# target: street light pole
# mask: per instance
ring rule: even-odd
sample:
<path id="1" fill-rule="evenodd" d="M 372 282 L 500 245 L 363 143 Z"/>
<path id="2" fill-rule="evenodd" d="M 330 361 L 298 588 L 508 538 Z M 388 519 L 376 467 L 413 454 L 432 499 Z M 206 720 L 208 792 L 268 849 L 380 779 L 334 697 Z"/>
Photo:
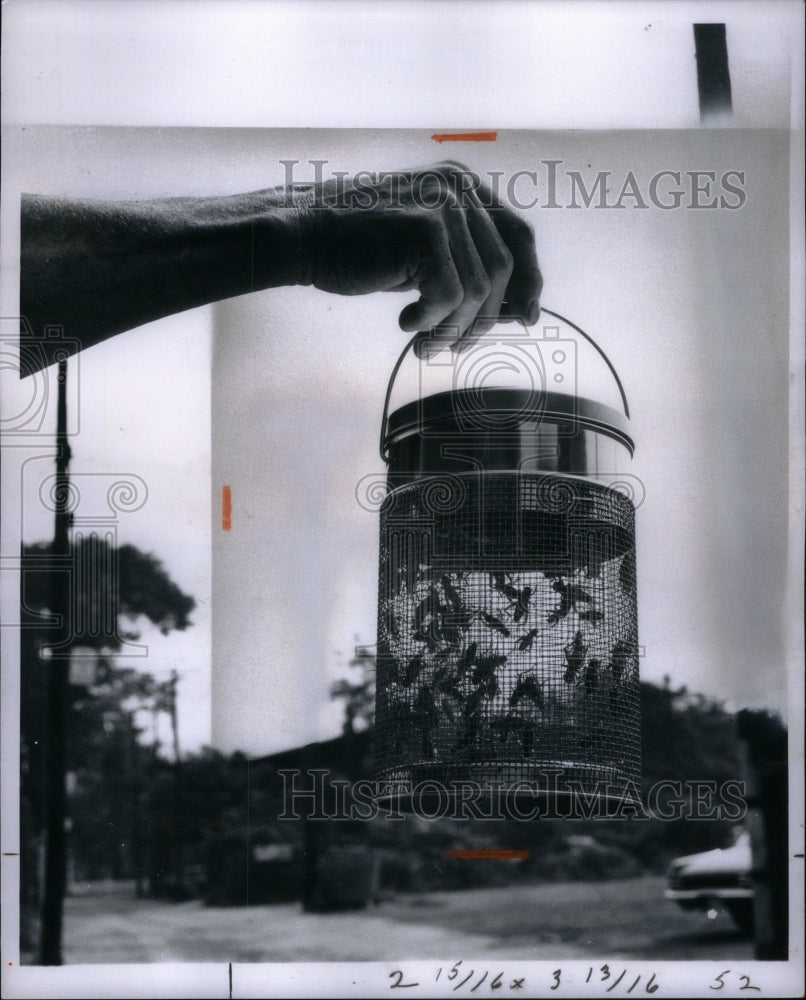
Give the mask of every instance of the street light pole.
<path id="1" fill-rule="evenodd" d="M 184 858 L 183 846 L 185 821 L 182 798 L 182 779 L 180 750 L 178 736 L 177 700 L 178 672 L 174 669 L 168 682 L 170 719 L 172 730 L 173 752 L 173 795 L 172 804 L 173 812 L 172 839 L 173 891 L 177 899 L 183 899 L 185 893 L 183 865 Z"/>
<path id="2" fill-rule="evenodd" d="M 49 658 L 47 676 L 47 739 L 45 778 L 47 807 L 45 885 L 41 915 L 41 933 L 40 956 L 42 965 L 62 965 L 62 938 L 63 906 L 66 884 L 67 842 L 66 819 L 66 762 L 67 728 L 66 708 L 69 659 L 64 653 L 68 639 L 70 584 L 68 573 L 70 550 L 69 473 L 70 447 L 67 439 L 66 396 L 67 362 L 64 358 L 58 364 L 56 455 L 55 524 L 51 563 L 51 610 L 57 622 L 60 638 L 52 644 L 61 647 L 60 654 Z"/>

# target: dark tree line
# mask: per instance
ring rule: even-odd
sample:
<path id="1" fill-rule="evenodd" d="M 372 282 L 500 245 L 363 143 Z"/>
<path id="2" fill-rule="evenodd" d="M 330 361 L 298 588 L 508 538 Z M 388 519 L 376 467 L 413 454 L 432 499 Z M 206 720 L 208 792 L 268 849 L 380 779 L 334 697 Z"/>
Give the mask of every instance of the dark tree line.
<path id="1" fill-rule="evenodd" d="M 293 752 L 294 761 L 250 761 L 242 754 L 224 755 L 208 749 L 181 757 L 156 743 L 154 720 L 175 713 L 176 681 L 158 681 L 150 672 L 117 667 L 115 657 L 124 642 L 137 640 L 137 619 L 147 619 L 165 632 L 188 628 L 194 601 L 173 583 L 158 560 L 127 545 L 112 552 L 97 540 L 75 543 L 71 559 L 100 568 L 72 595 L 78 612 L 71 632 L 49 624 L 49 545 L 33 545 L 23 551 L 21 748 L 23 912 L 35 915 L 46 813 L 42 776 L 47 742 L 45 696 L 49 659 L 41 654 L 53 643 L 91 653 L 92 676 L 69 688 L 70 855 L 75 879 L 134 878 L 139 893 L 179 899 L 202 893 L 209 902 L 242 903 L 256 896 L 261 870 L 254 848 L 261 845 L 288 844 L 297 860 L 305 855 L 305 823 L 277 822 L 284 806 L 279 766 L 326 767 L 336 778 L 372 777 L 371 745 L 374 716 L 375 656 L 360 649 L 351 662 L 351 678 L 334 683 L 330 695 L 344 704 L 343 737 Z M 671 857 L 728 843 L 731 822 L 629 822 L 598 820 L 480 823 L 439 820 L 425 828 L 412 822 L 341 825 L 337 834 L 383 851 L 385 884 L 393 889 L 434 888 L 481 884 L 488 878 L 529 879 L 623 877 L 645 871 L 661 872 Z M 712 780 L 718 783 L 741 777 L 736 721 L 721 702 L 675 686 L 668 679 L 663 685 L 641 684 L 644 794 L 659 780 Z M 528 849 L 532 858 L 517 869 L 445 860 L 449 848 L 497 846 Z M 91 611 L 106 600 L 114 586 L 114 628 L 100 631 Z M 284 868 L 293 895 L 295 874 L 292 866 Z M 35 937 L 35 919 L 28 920 L 28 937 Z M 278 866 L 271 891 L 277 892 Z"/>
<path id="2" fill-rule="evenodd" d="M 719 790 L 725 782 L 744 780 L 740 757 L 739 732 L 735 715 L 728 711 L 724 702 L 673 684 L 668 676 L 661 685 L 641 682 L 642 788 L 644 803 L 657 782 L 681 782 L 684 796 L 691 796 L 691 782 L 713 782 Z M 730 844 L 735 820 L 728 814 L 705 821 L 690 819 L 691 806 L 687 802 L 683 819 L 629 822 L 604 820 L 544 821 L 535 824 L 503 823 L 497 835 L 508 845 L 527 848 L 539 845 L 545 857 L 570 834 L 592 836 L 605 845 L 626 853 L 644 869 L 662 873 L 672 857 Z M 356 720 L 372 729 L 375 679 L 372 656 L 356 657 L 349 666 L 359 668 L 360 676 L 338 682 L 331 687 L 331 696 L 344 704 L 345 734 L 353 731 Z M 566 871 L 555 855 L 542 872 L 549 878 L 553 871 Z M 769 725 L 786 740 L 786 728 L 776 718 Z M 487 834 L 492 834 L 492 824 L 483 824 Z"/>
<path id="3" fill-rule="evenodd" d="M 114 658 L 127 642 L 139 639 L 138 620 L 146 619 L 165 633 L 188 628 L 195 600 L 181 591 L 156 557 L 127 544 L 118 548 L 94 534 L 72 542 L 68 559 L 56 558 L 49 542 L 23 546 L 21 565 L 20 693 L 21 757 L 21 893 L 23 946 L 35 947 L 37 912 L 43 893 L 42 876 L 48 808 L 45 774 L 49 744 L 48 717 L 48 671 L 70 662 L 65 711 L 68 736 L 64 764 L 69 792 L 69 812 L 66 821 L 70 833 L 73 874 L 86 878 L 133 877 L 142 889 L 148 864 L 144 851 L 148 838 L 148 822 L 144 799 L 154 774 L 166 766 L 156 744 L 143 741 L 143 720 L 175 709 L 175 682 L 159 682 L 150 672 L 118 667 Z M 61 623 L 53 617 L 54 575 L 67 575 L 70 609 Z"/>

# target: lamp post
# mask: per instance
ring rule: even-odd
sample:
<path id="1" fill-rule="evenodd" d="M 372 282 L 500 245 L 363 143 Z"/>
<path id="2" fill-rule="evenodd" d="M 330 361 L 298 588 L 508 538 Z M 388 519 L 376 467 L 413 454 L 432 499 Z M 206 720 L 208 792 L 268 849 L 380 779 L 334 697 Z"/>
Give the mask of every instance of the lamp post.
<path id="1" fill-rule="evenodd" d="M 45 778 L 47 805 L 45 883 L 41 915 L 40 959 L 43 965 L 62 965 L 62 939 L 63 905 L 66 883 L 67 841 L 66 818 L 66 759 L 67 737 L 66 701 L 70 661 L 68 656 L 57 655 L 48 660 L 47 685 L 47 747 L 45 767 Z M 67 362 L 64 358 L 58 364 L 56 448 L 55 520 L 51 577 L 51 609 L 60 630 L 58 646 L 68 641 L 69 620 L 70 580 L 67 571 L 70 555 L 69 474 L 70 449 L 67 437 L 67 415 L 66 396 Z"/>

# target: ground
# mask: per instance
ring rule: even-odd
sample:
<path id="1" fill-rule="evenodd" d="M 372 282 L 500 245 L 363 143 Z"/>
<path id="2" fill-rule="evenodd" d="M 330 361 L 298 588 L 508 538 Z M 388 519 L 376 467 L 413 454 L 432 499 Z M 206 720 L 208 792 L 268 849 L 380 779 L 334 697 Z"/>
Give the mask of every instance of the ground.
<path id="1" fill-rule="evenodd" d="M 685 912 L 663 898 L 665 879 L 658 876 L 606 882 L 574 882 L 398 896 L 362 911 L 316 914 L 304 913 L 298 903 L 209 909 L 196 900 L 179 904 L 134 899 L 132 889 L 102 892 L 96 886 L 65 900 L 64 964 L 164 962 L 173 961 L 204 962 L 365 961 L 471 957 L 528 960 L 583 959 L 752 960 L 754 943 L 736 931 L 727 913 Z"/>

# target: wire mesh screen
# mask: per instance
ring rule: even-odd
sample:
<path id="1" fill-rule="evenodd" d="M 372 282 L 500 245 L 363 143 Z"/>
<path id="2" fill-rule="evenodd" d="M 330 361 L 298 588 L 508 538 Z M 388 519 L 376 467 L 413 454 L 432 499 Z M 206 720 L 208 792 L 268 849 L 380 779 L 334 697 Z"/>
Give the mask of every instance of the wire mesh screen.
<path id="1" fill-rule="evenodd" d="M 390 786 L 471 780 L 502 790 L 551 771 L 585 792 L 604 791 L 617 797 L 640 779 L 639 689 L 633 504 L 623 494 L 594 483 L 562 477 L 508 473 L 483 473 L 426 478 L 391 491 L 381 510 L 381 523 L 375 753 L 378 780 Z"/>

